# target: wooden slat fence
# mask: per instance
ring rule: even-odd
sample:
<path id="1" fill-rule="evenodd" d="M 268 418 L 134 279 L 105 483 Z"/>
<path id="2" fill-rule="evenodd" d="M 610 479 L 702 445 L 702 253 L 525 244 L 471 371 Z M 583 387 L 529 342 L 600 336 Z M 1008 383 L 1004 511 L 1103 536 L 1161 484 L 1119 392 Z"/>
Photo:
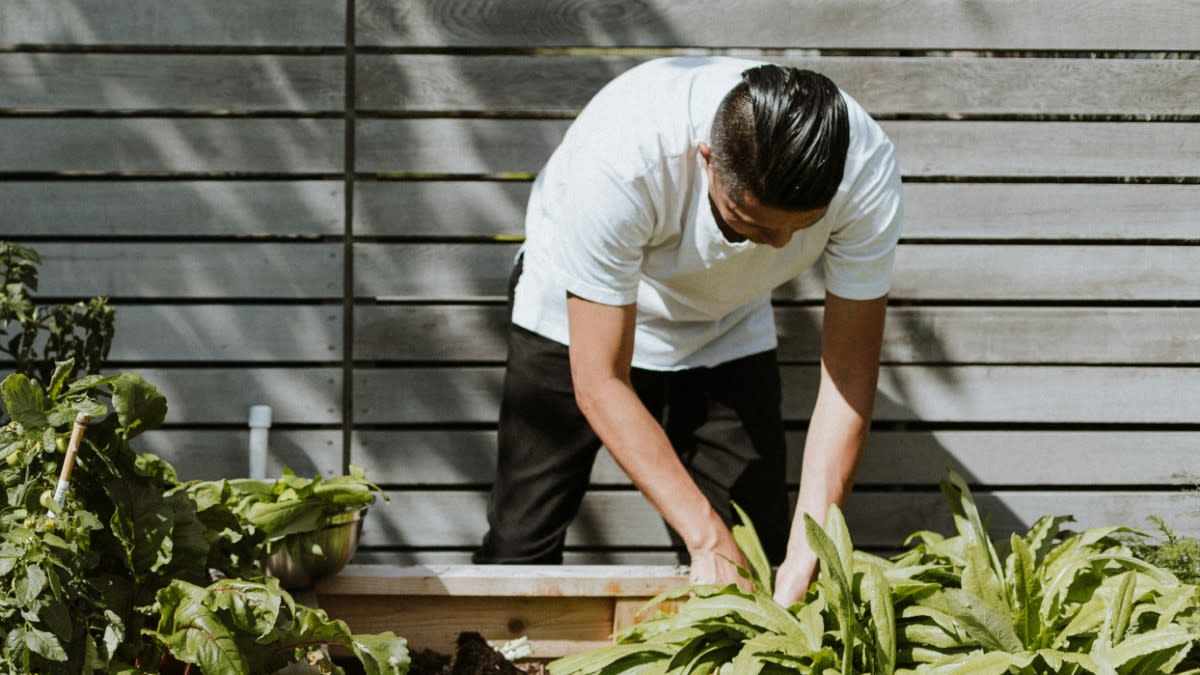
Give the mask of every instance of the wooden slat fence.
<path id="1" fill-rule="evenodd" d="M 530 181 L 588 98 L 615 74 L 662 55 L 733 54 L 825 71 L 879 119 L 896 143 L 905 182 L 906 230 L 897 259 L 875 427 L 847 513 L 858 544 L 887 550 L 913 529 L 950 527 L 937 484 L 948 467 L 968 476 L 997 534 L 1025 527 L 1043 513 L 1074 513 L 1085 527 L 1164 515 L 1182 531 L 1200 533 L 1200 505 L 1181 490 L 1200 460 L 1200 0 L 989 0 L 974 2 L 871 0 L 593 0 L 190 0 L 6 0 L 0 3 L 0 237 L 33 245 L 45 256 L 40 296 L 48 302 L 109 294 L 119 309 L 112 368 L 140 371 L 167 394 L 168 428 L 148 434 L 143 446 L 172 460 L 185 477 L 237 476 L 246 472 L 247 408 L 264 402 L 274 408 L 271 467 L 331 475 L 359 463 L 392 497 L 369 517 L 360 562 L 464 562 L 483 532 L 486 491 L 494 475 L 495 427 L 504 355 L 504 283 L 519 240 Z M 569 542 L 568 562 L 672 563 L 664 527 L 606 454 Z M 822 279 L 811 271 L 775 293 L 794 484 L 815 386 Z"/>

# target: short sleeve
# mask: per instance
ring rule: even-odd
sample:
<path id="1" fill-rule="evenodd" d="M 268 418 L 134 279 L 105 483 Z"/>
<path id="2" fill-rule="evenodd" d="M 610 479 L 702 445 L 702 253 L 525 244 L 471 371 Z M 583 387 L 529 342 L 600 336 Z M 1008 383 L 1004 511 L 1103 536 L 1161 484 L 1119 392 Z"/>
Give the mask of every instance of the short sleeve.
<path id="1" fill-rule="evenodd" d="M 654 228 L 653 207 L 643 176 L 622 177 L 594 153 L 574 148 L 554 178 L 555 183 L 543 197 L 553 212 L 551 220 L 554 224 L 549 263 L 558 284 L 570 293 L 594 302 L 617 306 L 633 304 L 637 299 L 644 249 L 649 241 Z"/>
<path id="2" fill-rule="evenodd" d="M 839 223 L 832 232 L 824 253 L 823 267 L 827 291 L 840 297 L 855 300 L 867 300 L 882 297 L 890 290 L 895 251 L 902 229 L 902 189 L 899 169 L 891 142 L 879 144 L 851 186 L 838 216 Z"/>

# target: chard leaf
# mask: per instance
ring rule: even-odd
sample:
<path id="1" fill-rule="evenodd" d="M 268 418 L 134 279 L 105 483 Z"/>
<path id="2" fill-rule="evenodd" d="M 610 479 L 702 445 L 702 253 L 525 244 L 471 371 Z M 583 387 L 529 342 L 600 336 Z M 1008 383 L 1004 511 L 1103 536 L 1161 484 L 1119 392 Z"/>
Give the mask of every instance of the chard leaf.
<path id="1" fill-rule="evenodd" d="M 769 595 L 773 594 L 772 573 L 771 567 L 756 531 L 749 517 L 741 507 L 735 503 L 731 504 L 740 518 L 741 524 L 732 527 L 732 534 L 739 548 L 748 561 L 750 578 L 755 592 Z"/>
<path id="2" fill-rule="evenodd" d="M 0 385 L 0 393 L 9 416 L 28 431 L 40 430 L 47 427 L 46 410 L 48 406 L 48 401 L 40 385 L 26 376 L 18 373 L 7 376 Z"/>
<path id="3" fill-rule="evenodd" d="M 145 631 L 157 642 L 171 651 L 172 655 L 181 662 L 197 665 L 205 672 L 233 675 L 252 675 L 248 665 L 233 635 L 216 614 L 207 608 L 201 602 L 191 601 L 180 606 L 172 617 L 174 630 L 169 634 L 163 634 L 156 631 Z"/>

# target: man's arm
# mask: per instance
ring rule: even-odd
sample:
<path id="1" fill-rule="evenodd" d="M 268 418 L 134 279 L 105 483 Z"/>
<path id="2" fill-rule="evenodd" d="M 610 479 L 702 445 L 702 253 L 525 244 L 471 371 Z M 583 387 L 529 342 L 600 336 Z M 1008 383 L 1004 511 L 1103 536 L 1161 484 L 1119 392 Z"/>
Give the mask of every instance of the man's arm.
<path id="1" fill-rule="evenodd" d="M 636 305 L 613 306 L 594 303 L 570 294 L 568 302 L 571 371 L 577 403 L 594 430 L 635 485 L 683 539 L 692 557 L 691 579 L 699 583 L 745 583 L 720 555 L 746 566 L 728 529 L 686 471 L 660 425 L 643 405 L 632 387 L 630 376 L 636 317 Z"/>
<path id="2" fill-rule="evenodd" d="M 804 521 L 805 513 L 823 525 L 830 504 L 842 505 L 852 485 L 855 469 L 869 430 L 876 390 L 887 297 L 864 301 L 854 301 L 826 293 L 821 342 L 821 372 L 817 400 L 806 438 L 798 500 L 790 534 L 786 559 L 778 569 L 774 599 L 788 607 L 802 598 L 815 572 L 817 559 L 808 545 Z"/>

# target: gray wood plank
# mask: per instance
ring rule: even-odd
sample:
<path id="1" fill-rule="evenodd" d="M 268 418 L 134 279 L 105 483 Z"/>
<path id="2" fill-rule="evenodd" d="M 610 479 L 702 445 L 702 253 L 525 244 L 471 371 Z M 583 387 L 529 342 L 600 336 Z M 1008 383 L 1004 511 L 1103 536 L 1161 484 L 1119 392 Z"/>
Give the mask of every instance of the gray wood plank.
<path id="1" fill-rule="evenodd" d="M 1159 184 L 1017 183 L 908 183 L 904 186 L 906 238 L 926 239 L 1044 240 L 1131 239 L 1141 241 L 1157 239 L 1190 239 L 1200 226 L 1200 186 Z M 430 237 L 453 236 L 496 237 L 522 236 L 525 207 L 532 183 L 525 182 L 431 181 L 361 181 L 355 186 L 355 234 L 385 237 Z"/>
<path id="2" fill-rule="evenodd" d="M 147 432 L 133 441 L 135 451 L 155 453 L 174 466 L 181 480 L 214 480 L 249 476 L 248 453 L 249 429 L 242 430 L 157 429 Z M 272 479 L 282 475 L 283 467 L 288 466 L 299 475 L 331 477 L 342 473 L 341 431 L 273 429 L 268 433 L 267 477 Z"/>
<path id="3" fill-rule="evenodd" d="M 162 110 L 211 111 L 340 111 L 343 106 L 344 59 L 340 56 L 314 55 L 118 54 L 0 53 L 0 76 L 7 84 L 0 92 L 0 108 L 51 110 Z"/>
<path id="4" fill-rule="evenodd" d="M 0 181 L 0 236 L 144 236 L 165 237 L 288 235 L 306 236 L 340 234 L 344 228 L 344 184 L 340 181 L 48 181 Z"/>
<path id="5" fill-rule="evenodd" d="M 321 243 L 190 243 L 185 244 L 161 243 L 112 244 L 108 243 L 67 244 L 57 243 L 35 245 L 42 257 L 39 295 L 87 297 L 105 295 L 117 298 L 340 298 L 342 278 L 341 245 Z"/>
<path id="6" fill-rule="evenodd" d="M 678 46 L 810 48 L 925 49 L 1189 50 L 1194 48 L 1197 8 L 1193 0 L 1136 0 L 1118 3 L 1094 1 L 1066 4 L 1022 0 L 1000 3 L 899 2 L 895 0 L 855 0 L 851 2 L 807 2 L 803 0 L 745 0 L 735 3 L 707 0 L 686 3 L 658 0 L 633 3 L 620 0 L 596 0 L 582 4 L 566 0 L 523 2 L 456 0 L 426 0 L 414 3 L 396 3 L 389 0 L 361 0 L 356 15 L 358 44 L 414 47 L 533 46 Z"/>
<path id="7" fill-rule="evenodd" d="M 1200 227 L 1200 185 L 1129 184 L 909 183 L 904 186 L 905 237 L 928 239 L 1037 239 L 1084 241 L 1090 239 L 1192 239 Z"/>
<path id="8" fill-rule="evenodd" d="M 870 434 L 854 484 L 861 486 L 936 486 L 951 468 L 976 485 L 1092 486 L 1097 485 L 1123 485 L 1134 486 L 1186 484 L 1188 480 L 1181 473 L 1191 467 L 1197 470 L 1196 449 L 1200 444 L 1200 433 L 1172 431 L 1138 432 L 1100 431 L 877 431 Z M 421 430 L 361 430 L 352 435 L 351 463 L 362 466 L 375 481 L 397 487 L 487 486 L 494 480 L 497 459 L 495 430 Z M 630 480 L 605 450 L 600 451 L 591 475 L 592 485 L 629 486 Z M 790 452 L 787 480 L 798 484 L 805 434 L 795 430 L 787 435 Z"/>
<path id="9" fill-rule="evenodd" d="M 1200 177 L 1200 125 L 1179 123 L 1121 122 L 888 121 L 881 124 L 896 145 L 902 173 L 911 177 L 972 176 L 985 177 L 1088 177 L 1175 176 Z M 569 120 L 505 119 L 363 119 L 359 123 L 356 141 L 358 171 L 382 174 L 518 174 L 538 171 L 563 137 Z"/>
<path id="10" fill-rule="evenodd" d="M 353 556 L 350 564 L 396 565 L 462 565 L 471 564 L 471 550 L 453 551 L 424 550 L 400 551 L 361 546 Z M 620 550 L 578 551 L 566 550 L 564 554 L 564 564 L 571 565 L 675 565 L 679 562 L 674 552 L 667 551 L 624 551 Z"/>
<path id="11" fill-rule="evenodd" d="M 502 298 L 506 295 L 507 284 L 518 245 L 513 243 L 493 244 L 388 244 L 360 243 L 354 246 L 355 282 L 354 291 L 355 297 L 463 299 L 485 297 Z"/>
<path id="12" fill-rule="evenodd" d="M 275 46 L 334 46 L 344 44 L 345 3 L 340 0 L 293 0 L 284 4 L 267 0 L 201 0 L 164 6 L 161 0 L 124 0 L 116 4 L 102 0 L 10 0 L 0 5 L 0 45 L 104 45 Z"/>
<path id="13" fill-rule="evenodd" d="M 356 235 L 373 236 L 438 237 L 459 236 L 522 237 L 524 232 L 524 213 L 531 186 L 530 182 L 432 181 L 358 181 L 355 186 L 354 231 Z"/>
<path id="14" fill-rule="evenodd" d="M 898 248 L 890 296 L 895 299 L 930 300 L 1089 300 L 1200 300 L 1200 249 L 1194 246 L 951 244 L 903 244 Z M 468 244 L 398 244 L 372 243 L 355 246 L 355 296 L 388 299 L 504 299 L 513 258 L 519 246 L 508 243 Z M 824 298 L 824 284 L 819 263 L 776 290 L 775 298 L 783 300 Z"/>
<path id="15" fill-rule="evenodd" d="M 810 57 L 749 52 L 743 56 L 823 72 L 874 114 L 1067 114 L 1146 115 L 1195 114 L 1200 108 L 1200 62 L 1186 59 L 977 58 L 971 57 Z M 652 57 L 592 56 L 475 56 L 415 54 L 391 55 L 363 54 L 357 58 L 356 102 L 359 108 L 416 112 L 483 111 L 576 113 L 608 80 Z"/>
<path id="16" fill-rule="evenodd" d="M 273 424 L 336 424 L 341 422 L 342 374 L 340 368 L 226 368 L 213 367 L 209 368 L 140 368 L 132 370 L 152 384 L 166 397 L 168 404 L 167 425 L 223 424 L 248 424 L 249 407 L 253 405 L 268 405 L 272 407 Z"/>
<path id="17" fill-rule="evenodd" d="M 106 119 L 37 117 L 33 118 L 0 118 L 0 136 L 7 140 L 0 148 L 0 171 L 95 173 L 130 172 L 217 172 L 324 173 L 340 172 L 343 164 L 343 121 L 334 119 L 268 119 L 110 118 Z"/>
<path id="18" fill-rule="evenodd" d="M 342 308 L 334 305 L 305 306 L 289 305 L 167 305 L 122 305 L 116 309 L 115 338 L 108 358 L 110 362 L 228 361 L 255 362 L 335 361 L 341 358 L 342 332 Z"/>
<path id="19" fill-rule="evenodd" d="M 893 307 L 889 309 L 882 359 L 892 363 L 951 363 L 1192 364 L 1200 353 L 1200 310 L 1188 308 Z M 380 305 L 358 307 L 355 312 L 355 358 L 373 361 L 501 362 L 505 358 L 508 309 L 503 305 Z M 822 312 L 818 307 L 779 307 L 775 313 L 781 361 L 817 362 Z"/>
<path id="20" fill-rule="evenodd" d="M 981 513 L 990 518 L 989 533 L 1006 540 L 1013 531 L 1024 533 L 1042 515 L 1075 515 L 1074 529 L 1118 525 L 1147 528 L 1149 515 L 1160 515 L 1182 533 L 1200 530 L 1200 515 L 1191 495 L 1168 492 L 1115 491 L 1107 492 L 1071 491 L 979 491 L 974 494 Z M 362 543 L 366 546 L 478 546 L 486 527 L 486 492 L 409 491 L 390 493 L 391 503 L 377 504 L 365 522 Z M 895 493 L 854 491 L 844 509 L 854 545 L 864 547 L 899 547 L 907 535 L 918 530 L 932 530 L 951 535 L 954 527 L 944 497 L 938 492 Z M 592 491 L 585 499 L 580 513 L 567 533 L 568 546 L 642 547 L 670 545 L 664 523 L 642 495 L 633 491 Z"/>
<path id="21" fill-rule="evenodd" d="M 1194 386 L 1200 367 L 1011 366 L 912 366 L 884 366 L 881 370 L 874 419 L 889 422 L 1062 423 L 1098 424 L 1119 423 L 1155 424 L 1191 423 L 1200 400 L 1200 391 Z M 502 367 L 462 367 L 384 368 L 355 370 L 354 423 L 440 424 L 445 423 L 494 423 L 497 419 L 503 376 Z M 782 371 L 784 391 L 783 410 L 785 419 L 798 422 L 808 419 L 815 401 L 818 374 L 815 366 L 783 366 Z"/>

